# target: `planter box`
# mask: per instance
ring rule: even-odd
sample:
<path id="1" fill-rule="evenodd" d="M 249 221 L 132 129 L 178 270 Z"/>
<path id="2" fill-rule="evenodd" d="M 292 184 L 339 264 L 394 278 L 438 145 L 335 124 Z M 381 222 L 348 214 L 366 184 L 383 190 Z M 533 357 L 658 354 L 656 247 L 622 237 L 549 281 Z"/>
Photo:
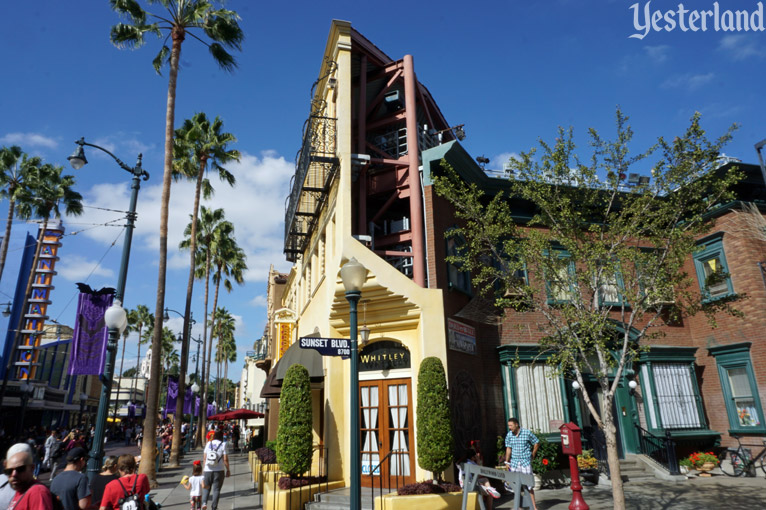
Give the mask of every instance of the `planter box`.
<path id="1" fill-rule="evenodd" d="M 282 490 L 277 487 L 277 483 L 279 478 L 286 475 L 278 472 L 279 476 L 274 479 L 264 484 L 263 499 L 263 508 L 271 510 L 301 510 L 306 502 L 313 501 L 314 494 L 345 487 L 345 481 L 337 481 L 312 485 L 288 490 Z M 269 472 L 270 475 L 277 472 Z"/>
<path id="2" fill-rule="evenodd" d="M 412 495 L 400 496 L 395 493 L 386 494 L 375 498 L 375 510 L 416 510 L 420 509 L 437 510 L 460 510 L 462 507 L 463 492 L 455 492 L 457 493 Z M 478 494 L 475 492 L 469 492 L 466 509 L 469 510 L 476 510 L 480 508 L 478 501 Z"/>
<path id="3" fill-rule="evenodd" d="M 279 470 L 278 464 L 263 464 L 258 461 L 257 460 L 252 469 L 253 478 L 253 482 L 257 484 L 257 489 L 258 493 L 263 493 L 263 489 L 267 481 L 273 478 L 276 475 L 269 475 L 272 473 L 283 475 Z"/>

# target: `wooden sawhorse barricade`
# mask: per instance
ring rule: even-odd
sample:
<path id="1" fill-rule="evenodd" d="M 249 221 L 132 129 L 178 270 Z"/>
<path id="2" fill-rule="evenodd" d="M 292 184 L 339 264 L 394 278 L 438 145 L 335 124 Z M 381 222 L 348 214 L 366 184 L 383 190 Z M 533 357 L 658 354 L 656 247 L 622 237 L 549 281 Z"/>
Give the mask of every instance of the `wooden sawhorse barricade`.
<path id="1" fill-rule="evenodd" d="M 514 493 L 514 510 L 531 507 L 531 501 L 527 486 L 533 487 L 535 482 L 533 475 L 490 468 L 473 464 L 466 463 L 463 467 L 464 474 L 464 481 L 462 505 L 462 510 L 466 510 L 468 497 L 468 493 L 474 490 L 479 477 L 483 477 L 502 480 L 508 484 L 512 489 Z M 480 508 L 486 510 L 483 499 L 480 496 L 479 500 Z"/>

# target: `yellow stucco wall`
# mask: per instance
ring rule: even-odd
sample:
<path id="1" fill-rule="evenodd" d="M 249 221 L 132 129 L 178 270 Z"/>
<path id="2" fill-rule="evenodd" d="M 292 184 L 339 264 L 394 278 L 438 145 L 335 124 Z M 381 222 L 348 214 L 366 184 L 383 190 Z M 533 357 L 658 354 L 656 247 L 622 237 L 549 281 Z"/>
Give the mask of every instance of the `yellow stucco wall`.
<path id="1" fill-rule="evenodd" d="M 351 91 L 351 27 L 349 23 L 335 20 L 332 25 L 325 52 L 338 66 L 336 73 L 337 87 L 333 90 L 326 89 L 326 83 L 319 83 L 317 94 L 328 101 L 328 110 L 337 117 L 337 154 L 340 160 L 340 171 L 306 252 L 296 263 L 290 273 L 282 305 L 296 311 L 298 315 L 296 338 L 313 333 L 317 327 L 322 337 L 349 338 L 348 306 L 339 276 L 340 267 L 353 256 L 368 269 L 368 279 L 362 290 L 362 301 L 367 300 L 367 324 L 371 330 L 370 340 L 384 338 L 400 341 L 411 353 L 412 418 L 413 430 L 411 447 L 414 451 L 415 480 L 430 478 L 429 473 L 417 467 L 416 436 L 417 432 L 416 407 L 417 372 L 422 358 L 436 355 L 446 364 L 446 346 L 442 290 L 421 288 L 351 236 L 352 227 L 351 180 L 352 173 L 351 150 L 352 146 Z M 347 468 L 349 455 L 350 361 L 325 356 L 324 401 L 315 405 L 315 442 L 322 440 L 329 451 L 329 474 L 331 480 L 342 480 L 350 484 L 350 475 Z M 359 326 L 364 319 L 362 305 L 359 309 Z M 322 439 L 319 435 L 320 419 L 324 421 Z M 325 75 L 326 66 L 324 62 L 318 76 Z"/>

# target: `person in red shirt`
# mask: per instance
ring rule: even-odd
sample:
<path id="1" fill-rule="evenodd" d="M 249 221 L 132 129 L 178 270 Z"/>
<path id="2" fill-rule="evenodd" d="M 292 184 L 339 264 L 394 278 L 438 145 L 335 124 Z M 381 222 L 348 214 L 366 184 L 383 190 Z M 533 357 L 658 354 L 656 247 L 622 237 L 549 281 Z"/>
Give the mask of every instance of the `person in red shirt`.
<path id="1" fill-rule="evenodd" d="M 111 481 L 106 485 L 100 505 L 99 510 L 119 510 L 119 500 L 125 497 L 125 491 L 132 495 L 135 481 L 135 492 L 139 497 L 139 501 L 144 501 L 146 495 L 150 490 L 148 478 L 143 474 L 134 474 L 136 470 L 136 463 L 135 458 L 131 455 L 127 454 L 119 457 L 117 464 L 120 477 L 116 480 Z"/>
<path id="2" fill-rule="evenodd" d="M 52 496 L 48 488 L 34 479 L 34 459 L 31 453 L 27 451 L 13 454 L 5 462 L 4 473 L 8 476 L 10 485 L 16 492 L 8 507 L 8 510 L 52 510 Z"/>

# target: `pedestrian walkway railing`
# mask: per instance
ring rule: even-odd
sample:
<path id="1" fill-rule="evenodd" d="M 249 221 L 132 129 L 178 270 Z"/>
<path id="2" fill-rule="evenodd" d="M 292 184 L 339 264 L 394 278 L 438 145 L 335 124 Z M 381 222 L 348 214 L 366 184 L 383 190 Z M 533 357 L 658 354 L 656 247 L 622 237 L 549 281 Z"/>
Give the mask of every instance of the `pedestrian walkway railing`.
<path id="1" fill-rule="evenodd" d="M 404 464 L 402 461 L 402 455 L 409 455 L 409 451 L 398 449 L 400 450 L 392 450 L 382 458 L 379 464 L 370 470 L 370 475 L 372 480 L 371 487 L 371 508 L 375 508 L 374 500 L 375 498 L 375 478 L 377 475 L 378 481 L 378 491 L 381 499 L 383 495 L 384 483 L 383 466 L 387 463 L 388 469 L 385 470 L 386 478 L 385 488 L 390 491 L 394 489 L 392 485 L 392 474 L 397 492 L 399 488 L 399 481 L 402 474 L 402 468 Z"/>
<path id="2" fill-rule="evenodd" d="M 638 434 L 640 451 L 655 461 L 668 471 L 672 475 L 679 475 L 680 473 L 676 452 L 676 443 L 672 438 L 669 431 L 666 431 L 664 437 L 655 435 L 636 424 Z"/>
<path id="3" fill-rule="evenodd" d="M 283 510 L 297 508 L 302 510 L 305 504 L 313 500 L 313 494 L 328 492 L 329 488 L 328 466 L 330 461 L 328 448 L 320 445 L 313 445 L 312 462 L 309 471 L 296 478 L 283 477 L 276 480 L 278 488 L 284 490 L 298 488 L 308 488 L 304 490 L 289 490 L 286 503 L 286 509 L 279 506 L 279 498 L 273 497 L 265 503 L 269 508 L 264 508 L 264 500 L 261 498 L 261 506 L 266 510 Z"/>

